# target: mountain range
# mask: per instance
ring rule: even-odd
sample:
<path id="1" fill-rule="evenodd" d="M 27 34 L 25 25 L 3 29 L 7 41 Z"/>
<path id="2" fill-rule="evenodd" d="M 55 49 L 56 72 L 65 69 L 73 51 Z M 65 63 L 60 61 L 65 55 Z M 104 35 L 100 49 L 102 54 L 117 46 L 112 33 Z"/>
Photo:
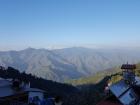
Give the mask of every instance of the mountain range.
<path id="1" fill-rule="evenodd" d="M 74 47 L 72 48 L 56 49 L 52 50 L 44 49 L 40 49 L 28 48 L 24 50 L 18 51 L 0 51 L 0 65 L 6 67 L 10 66 L 20 70 L 20 72 L 23 72 L 30 73 L 39 77 L 40 77 L 51 80 L 62 82 L 66 80 L 73 79 L 77 79 L 82 77 L 86 77 L 94 74 L 99 71 L 101 71 L 120 65 L 123 63 L 127 63 L 127 61 L 130 63 L 136 63 L 140 62 L 140 50 L 136 49 L 94 49 L 78 47 Z"/>

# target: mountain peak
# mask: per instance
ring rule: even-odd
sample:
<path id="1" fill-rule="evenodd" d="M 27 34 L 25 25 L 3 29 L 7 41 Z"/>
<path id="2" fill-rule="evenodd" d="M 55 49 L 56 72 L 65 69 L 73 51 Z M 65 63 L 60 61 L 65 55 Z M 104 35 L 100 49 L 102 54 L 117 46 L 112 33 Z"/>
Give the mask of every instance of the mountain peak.
<path id="1" fill-rule="evenodd" d="M 25 49 L 23 50 L 37 50 L 35 48 L 29 47 Z"/>

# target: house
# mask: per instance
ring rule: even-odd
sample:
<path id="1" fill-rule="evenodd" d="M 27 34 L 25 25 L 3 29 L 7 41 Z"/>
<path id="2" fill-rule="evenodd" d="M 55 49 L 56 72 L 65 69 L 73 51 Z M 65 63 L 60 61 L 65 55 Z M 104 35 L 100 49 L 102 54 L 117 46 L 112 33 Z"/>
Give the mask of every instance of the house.
<path id="1" fill-rule="evenodd" d="M 127 64 L 123 64 L 121 68 L 122 70 L 122 74 L 123 78 L 119 81 L 118 82 L 113 84 L 110 87 L 109 85 L 109 90 L 110 92 L 107 97 L 97 104 L 98 105 L 140 105 L 140 78 L 135 75 L 135 73 L 136 65 Z"/>
<path id="2" fill-rule="evenodd" d="M 30 99 L 36 97 L 38 97 L 41 101 L 44 97 L 44 95 L 46 92 L 42 90 L 35 88 L 30 88 L 30 84 L 28 84 L 23 82 L 17 81 L 19 80 L 14 80 L 0 79 L 0 105 L 27 105 L 28 102 L 29 104 Z"/>

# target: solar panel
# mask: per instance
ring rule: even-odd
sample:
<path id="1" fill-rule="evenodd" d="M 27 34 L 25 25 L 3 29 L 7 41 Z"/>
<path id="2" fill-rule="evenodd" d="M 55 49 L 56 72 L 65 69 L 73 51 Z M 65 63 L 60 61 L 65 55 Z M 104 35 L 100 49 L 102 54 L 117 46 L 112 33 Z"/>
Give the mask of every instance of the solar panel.
<path id="1" fill-rule="evenodd" d="M 133 88 L 129 87 L 131 86 L 126 83 L 124 82 L 126 81 L 122 80 L 118 82 L 109 87 L 111 91 L 118 99 L 123 105 L 134 105 L 134 104 L 138 99 L 138 97 L 134 91 Z"/>
<path id="2" fill-rule="evenodd" d="M 123 96 L 118 99 L 125 105 L 134 105 L 134 104 L 137 100 L 138 98 L 136 94 L 134 93 L 133 89 L 129 89 Z"/>
<path id="3" fill-rule="evenodd" d="M 118 97 L 122 94 L 127 90 L 131 87 L 130 86 L 126 84 L 124 80 L 122 80 L 110 86 L 109 88 L 113 94 L 117 97 Z"/>

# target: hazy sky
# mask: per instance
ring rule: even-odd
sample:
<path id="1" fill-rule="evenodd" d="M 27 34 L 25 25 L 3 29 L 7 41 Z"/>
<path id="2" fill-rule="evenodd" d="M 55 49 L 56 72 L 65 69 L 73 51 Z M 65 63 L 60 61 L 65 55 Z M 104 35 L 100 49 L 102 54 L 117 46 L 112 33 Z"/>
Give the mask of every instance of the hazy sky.
<path id="1" fill-rule="evenodd" d="M 110 46 L 140 46 L 140 0 L 0 0 L 0 50 L 17 49 L 22 49 L 28 47 L 43 48 L 71 46 L 90 46 L 96 47 L 101 46 L 99 47 Z"/>

